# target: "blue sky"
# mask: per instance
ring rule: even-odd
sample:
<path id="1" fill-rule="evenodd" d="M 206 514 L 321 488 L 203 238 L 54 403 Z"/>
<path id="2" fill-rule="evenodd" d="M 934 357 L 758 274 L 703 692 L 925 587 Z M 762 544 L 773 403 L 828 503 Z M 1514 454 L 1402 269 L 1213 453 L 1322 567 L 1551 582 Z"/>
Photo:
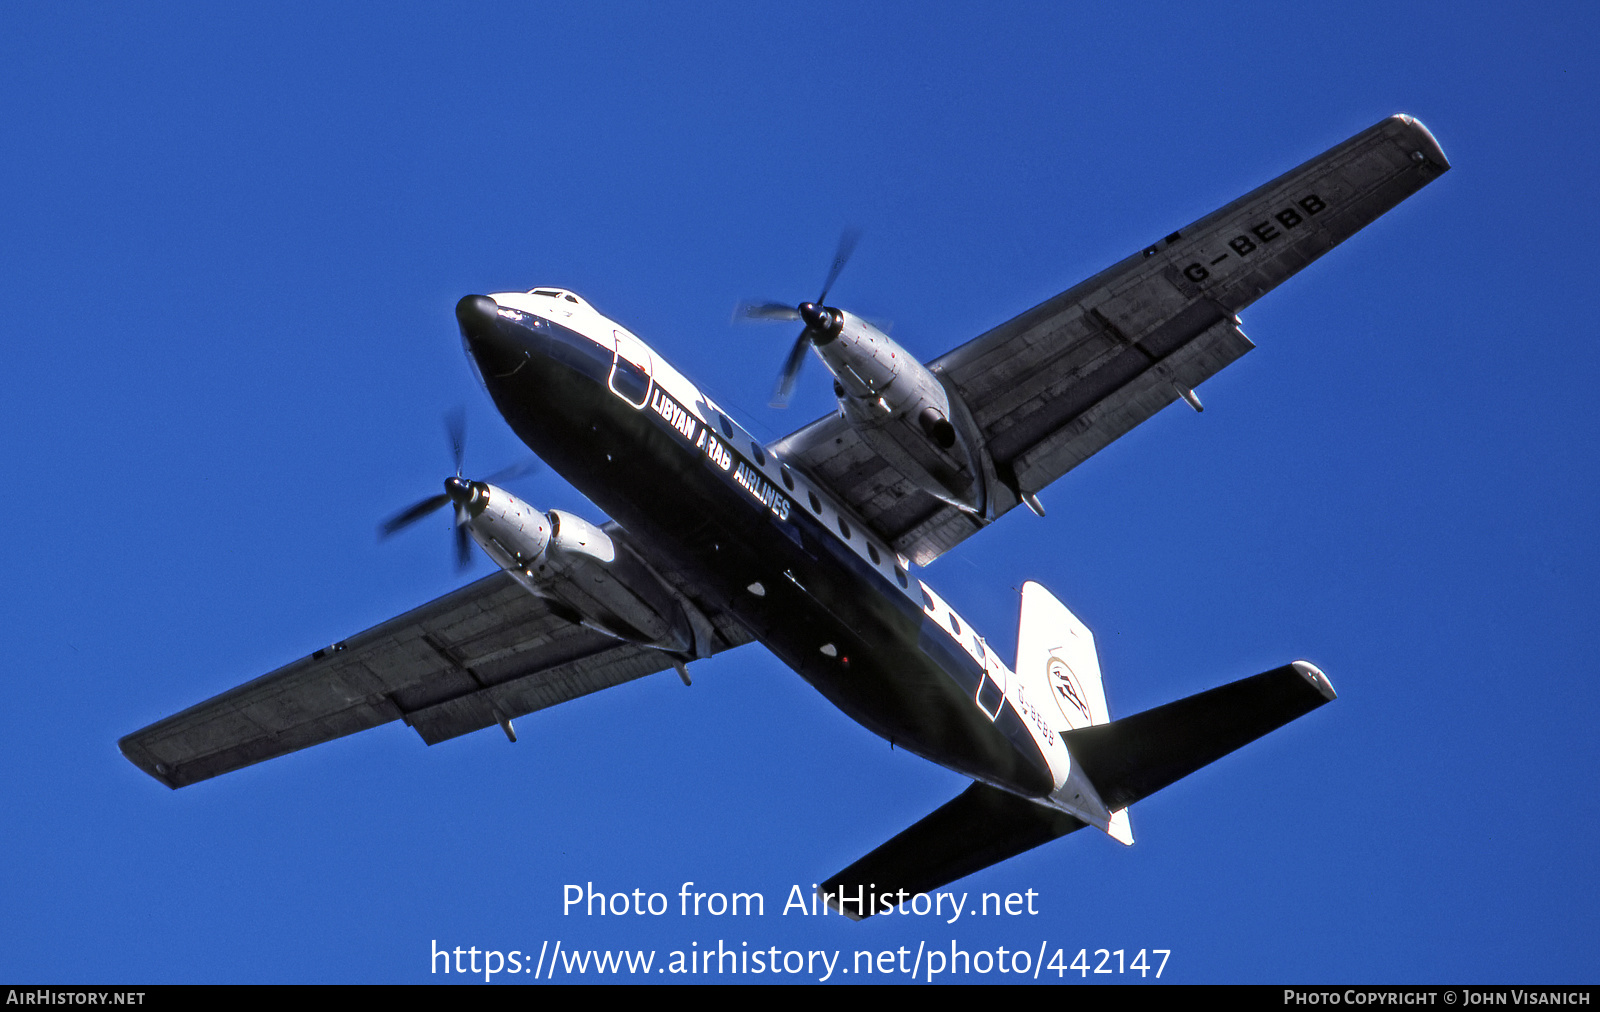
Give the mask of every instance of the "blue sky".
<path id="1" fill-rule="evenodd" d="M 0 718 L 0 980 L 51 982 L 428 982 L 430 943 L 486 949 L 826 949 L 1172 949 L 1164 981 L 1593 982 L 1597 975 L 1595 579 L 1597 20 L 1590 6 L 1338 4 L 1073 10 L 1066 5 L 584 5 L 177 7 L 8 5 L 0 17 L 0 165 L 8 241 L 0 245 L 12 531 L 0 546 L 11 676 Z M 1396 111 L 1430 126 L 1455 169 L 1243 314 L 1258 349 L 1201 388 L 1205 415 L 1173 407 L 1042 493 L 1048 517 L 1014 513 L 922 574 L 995 644 L 1013 643 L 1021 582 L 1044 582 L 1097 633 L 1113 715 L 1124 715 L 1304 656 L 1328 672 L 1340 700 L 1134 807 L 1134 848 L 1083 832 L 956 884 L 967 893 L 1037 891 L 1038 916 L 845 922 L 780 915 L 782 898 L 833 873 L 961 791 L 963 779 L 873 738 L 756 646 L 699 664 L 690 690 L 667 673 L 521 719 L 517 745 L 490 731 L 429 748 L 397 724 L 172 793 L 120 758 L 119 736 L 457 587 L 444 520 L 378 545 L 375 523 L 435 488 L 449 469 L 440 418 L 466 405 L 470 467 L 490 472 L 520 455 L 463 361 L 451 308 L 466 293 L 562 284 L 636 332 L 760 434 L 777 437 L 832 408 L 823 370 L 812 361 L 788 412 L 764 406 L 792 333 L 728 323 L 737 300 L 812 296 L 846 224 L 864 237 L 831 302 L 893 323 L 896 340 L 930 359 Z M 562 917 L 564 884 L 676 896 L 683 882 L 767 896 L 765 918 Z M 598 514 L 548 469 L 516 486 L 533 503 Z"/>

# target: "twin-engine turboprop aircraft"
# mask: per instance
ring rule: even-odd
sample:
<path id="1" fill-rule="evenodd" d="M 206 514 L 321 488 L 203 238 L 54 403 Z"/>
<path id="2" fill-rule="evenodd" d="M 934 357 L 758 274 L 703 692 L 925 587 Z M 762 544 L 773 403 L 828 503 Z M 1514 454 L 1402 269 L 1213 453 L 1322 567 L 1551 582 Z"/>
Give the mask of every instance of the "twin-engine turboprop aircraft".
<path id="1" fill-rule="evenodd" d="M 1180 398 L 1200 410 L 1195 387 L 1254 346 L 1239 328 L 1238 311 L 1450 168 L 1434 137 L 1415 119 L 1397 115 L 926 365 L 868 322 L 823 302 L 849 251 L 847 241 L 815 303 L 751 306 L 749 315 L 803 324 L 775 396 L 784 400 L 809 346 L 832 372 L 840 410 L 766 446 L 632 333 L 562 288 L 465 296 L 455 308 L 468 356 L 495 404 L 520 439 L 612 518 L 601 525 L 561 510 L 539 511 L 490 481 L 455 474 L 440 494 L 395 517 L 391 529 L 450 504 L 464 552 L 469 535 L 500 568 L 491 576 L 122 739 L 125 756 L 172 788 L 399 718 L 430 744 L 498 724 L 514 741 L 513 718 L 669 667 L 688 683 L 690 662 L 757 639 L 848 715 L 892 743 L 973 778 L 967 791 L 825 883 L 820 891 L 840 911 L 861 918 L 1088 825 L 1130 844 L 1129 805 L 1335 697 L 1327 678 L 1302 660 L 1135 715 L 1111 721 L 1091 632 L 1040 584 L 1024 585 L 1015 665 L 1011 667 L 916 571 L 1021 503 L 1042 516 L 1041 489 L 1137 424 Z"/>

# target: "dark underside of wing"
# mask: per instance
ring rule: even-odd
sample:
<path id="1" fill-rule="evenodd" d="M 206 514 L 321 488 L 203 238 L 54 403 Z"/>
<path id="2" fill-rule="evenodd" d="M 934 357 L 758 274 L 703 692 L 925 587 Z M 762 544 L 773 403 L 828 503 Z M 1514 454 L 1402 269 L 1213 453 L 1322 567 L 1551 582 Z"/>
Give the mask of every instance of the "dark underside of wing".
<path id="1" fill-rule="evenodd" d="M 848 502 L 874 530 L 915 563 L 924 565 L 1003 514 L 1204 381 L 1254 347 L 1238 326 L 1238 312 L 1446 171 L 1450 165 L 1427 128 L 1408 116 L 1391 117 L 1247 195 L 930 363 L 971 413 L 991 463 L 989 511 L 982 520 L 934 498 L 880 457 L 837 415 L 817 421 L 780 441 L 774 448 Z"/>
<path id="2" fill-rule="evenodd" d="M 175 788 L 394 720 L 404 720 L 430 745 L 673 666 L 673 659 L 662 652 L 611 637 L 559 615 L 502 571 L 123 738 L 119 746 L 126 757 L 155 778 Z M 748 642 L 749 634 L 729 617 L 705 611 L 716 630 L 713 652 Z"/>
<path id="3" fill-rule="evenodd" d="M 857 920 L 892 907 L 899 898 L 886 905 L 873 897 L 923 894 L 1088 825 L 1079 819 L 977 781 L 957 797 L 819 886 L 824 901 Z"/>

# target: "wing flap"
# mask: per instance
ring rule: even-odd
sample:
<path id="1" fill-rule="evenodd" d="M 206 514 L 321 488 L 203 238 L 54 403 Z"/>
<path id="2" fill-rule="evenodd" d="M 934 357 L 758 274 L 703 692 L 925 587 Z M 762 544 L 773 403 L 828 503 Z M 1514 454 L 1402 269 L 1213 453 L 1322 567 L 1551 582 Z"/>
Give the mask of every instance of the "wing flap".
<path id="1" fill-rule="evenodd" d="M 1012 469 L 1021 488 L 1032 489 L 1043 487 L 1178 399 L 1182 390 L 1191 390 L 1254 347 L 1230 316 L 1211 323 L 1191 336 L 1179 336 L 1172 341 L 1173 349 L 1151 367 L 1142 367 L 1080 411 L 1037 412 L 1019 440 L 1015 439 L 1016 427 L 1008 434 L 1023 445 L 1012 458 Z"/>
<path id="2" fill-rule="evenodd" d="M 503 718 L 508 720 L 615 685 L 667 669 L 672 661 L 666 654 L 610 640 L 598 650 L 551 667 L 545 667 L 499 684 L 482 688 L 406 714 L 407 721 L 429 745 L 497 724 Z"/>

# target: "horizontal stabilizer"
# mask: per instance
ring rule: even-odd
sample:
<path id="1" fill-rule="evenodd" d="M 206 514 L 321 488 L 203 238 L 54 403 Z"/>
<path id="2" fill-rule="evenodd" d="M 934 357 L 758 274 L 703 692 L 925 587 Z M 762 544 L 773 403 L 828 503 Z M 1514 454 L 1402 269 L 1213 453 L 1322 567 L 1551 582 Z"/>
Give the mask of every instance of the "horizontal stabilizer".
<path id="1" fill-rule="evenodd" d="M 932 891 L 948 883 L 1084 827 L 1086 823 L 1074 817 L 976 781 L 961 794 L 820 886 L 824 900 L 855 920 L 891 909 L 911 896 Z"/>
<path id="2" fill-rule="evenodd" d="M 1299 661 L 1106 724 L 1070 730 L 1061 736 L 1109 809 L 1122 809 L 1335 698 L 1334 690 L 1322 672 L 1308 662 Z"/>

